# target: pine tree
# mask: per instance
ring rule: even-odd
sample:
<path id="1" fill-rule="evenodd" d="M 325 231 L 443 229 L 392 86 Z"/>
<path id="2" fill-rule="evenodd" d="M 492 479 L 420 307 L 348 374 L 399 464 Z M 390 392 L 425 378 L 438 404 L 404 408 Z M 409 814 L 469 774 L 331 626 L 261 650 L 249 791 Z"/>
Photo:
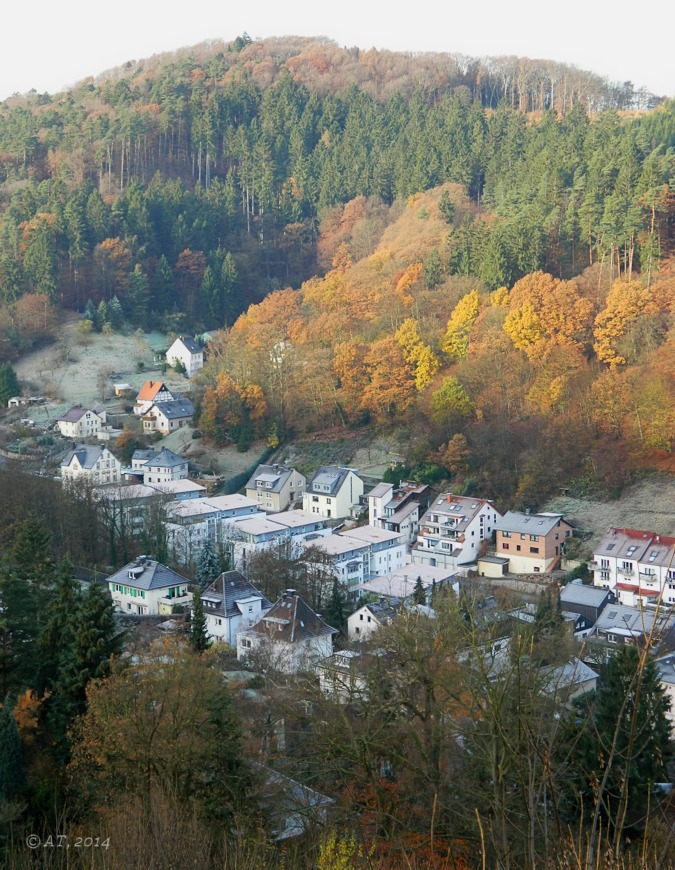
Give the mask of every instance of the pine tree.
<path id="1" fill-rule="evenodd" d="M 109 321 L 114 330 L 118 330 L 122 327 L 124 320 L 124 315 L 122 307 L 117 295 L 114 295 L 108 305 L 108 315 Z"/>
<path id="2" fill-rule="evenodd" d="M 91 297 L 87 302 L 87 303 L 83 311 L 82 318 L 84 320 L 88 320 L 95 324 L 96 324 L 97 313 L 97 309 Z"/>
<path id="3" fill-rule="evenodd" d="M 338 580 L 334 578 L 332 586 L 331 595 L 327 605 L 326 616 L 328 624 L 344 633 L 347 623 L 347 603 L 345 595 Z"/>
<path id="4" fill-rule="evenodd" d="M 206 589 L 217 577 L 221 573 L 219 560 L 213 544 L 211 540 L 207 538 L 202 547 L 197 560 L 196 575 L 197 580 L 202 591 Z"/>
<path id="5" fill-rule="evenodd" d="M 197 589 L 193 595 L 191 626 L 189 638 L 191 646 L 197 653 L 201 653 L 211 646 L 211 641 L 208 635 L 206 624 L 206 617 L 204 613 L 201 597 L 201 590 Z"/>
<path id="6" fill-rule="evenodd" d="M 51 550 L 51 541 L 41 521 L 35 516 L 30 516 L 22 521 L 15 535 L 12 550 L 12 556 L 17 576 L 21 579 L 40 582 L 49 582 L 53 576 L 54 566 Z"/>
<path id="7" fill-rule="evenodd" d="M 36 597 L 37 589 L 25 579 L 11 572 L 1 571 L 0 576 L 0 600 L 2 604 L 0 615 L 0 692 L 2 696 L 10 692 L 20 691 L 32 684 L 37 664 L 36 640 L 38 632 Z"/>
<path id="8" fill-rule="evenodd" d="M 418 576 L 415 583 L 412 595 L 413 602 L 416 604 L 426 605 L 426 595 L 422 581 L 421 576 Z"/>
<path id="9" fill-rule="evenodd" d="M 8 363 L 0 363 L 0 405 L 6 405 L 9 399 L 20 393 L 20 387 L 16 373 L 12 365 Z"/>
<path id="10" fill-rule="evenodd" d="M 5 801 L 10 801 L 17 795 L 25 781 L 21 740 L 13 710 L 13 704 L 8 694 L 0 711 L 0 805 Z"/>
<path id="11" fill-rule="evenodd" d="M 41 629 L 37 642 L 39 663 L 36 687 L 39 694 L 53 690 L 74 644 L 76 619 L 82 596 L 78 582 L 73 575 L 73 565 L 65 558 L 61 563 L 49 606 L 49 619 Z"/>

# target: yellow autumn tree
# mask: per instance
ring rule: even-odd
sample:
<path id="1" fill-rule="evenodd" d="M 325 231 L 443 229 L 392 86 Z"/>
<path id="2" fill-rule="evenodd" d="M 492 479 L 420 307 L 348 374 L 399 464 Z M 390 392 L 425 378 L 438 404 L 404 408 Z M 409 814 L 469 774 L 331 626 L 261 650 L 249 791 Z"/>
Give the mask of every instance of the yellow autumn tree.
<path id="1" fill-rule="evenodd" d="M 651 290 L 635 281 L 616 280 L 612 286 L 607 297 L 605 307 L 598 315 L 595 320 L 593 336 L 595 340 L 594 347 L 598 360 L 614 367 L 626 364 L 626 358 L 617 350 L 617 345 L 626 333 L 630 325 L 642 314 L 650 313 L 652 297 Z"/>
<path id="2" fill-rule="evenodd" d="M 538 315 L 533 306 L 526 302 L 520 307 L 510 311 L 505 320 L 503 328 L 513 343 L 515 347 L 524 350 L 530 358 L 537 357 L 538 347 L 545 338 L 545 334 Z"/>
<path id="3" fill-rule="evenodd" d="M 442 350 L 453 359 L 460 360 L 466 356 L 471 332 L 479 313 L 479 298 L 477 290 L 473 290 L 459 300 L 453 311 L 447 324 L 447 328 L 442 343 Z"/>
<path id="4" fill-rule="evenodd" d="M 419 334 L 418 323 L 414 318 L 407 318 L 399 328 L 394 336 L 402 348 L 404 359 L 408 362 L 415 372 L 415 385 L 418 391 L 423 391 L 432 381 L 440 365 L 439 361 L 430 347 L 423 342 Z"/>

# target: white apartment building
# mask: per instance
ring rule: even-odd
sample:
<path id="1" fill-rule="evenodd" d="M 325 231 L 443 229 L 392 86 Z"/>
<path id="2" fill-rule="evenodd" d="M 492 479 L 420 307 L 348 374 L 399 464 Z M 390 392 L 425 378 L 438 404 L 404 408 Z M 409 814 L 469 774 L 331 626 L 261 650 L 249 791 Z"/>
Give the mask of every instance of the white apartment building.
<path id="1" fill-rule="evenodd" d="M 334 466 L 321 466 L 317 471 L 307 487 L 303 497 L 303 510 L 313 514 L 333 519 L 345 518 L 350 516 L 359 503 L 364 491 L 364 485 L 362 480 L 352 469 Z"/>
<path id="2" fill-rule="evenodd" d="M 663 604 L 669 606 L 675 604 L 675 538 L 660 535 L 650 531 L 612 528 L 607 532 L 596 549 L 589 567 L 593 572 L 594 585 L 611 590 L 620 603 L 629 606 L 657 602 L 661 595 Z"/>
<path id="3" fill-rule="evenodd" d="M 497 522 L 502 516 L 490 500 L 444 494 L 434 500 L 421 519 L 419 532 L 411 553 L 413 564 L 455 568 L 474 564 L 480 555 L 482 542 L 490 542 Z"/>
<path id="4" fill-rule="evenodd" d="M 94 486 L 111 483 L 118 483 L 121 478 L 121 464 L 111 452 L 105 447 L 80 444 L 68 452 L 62 461 L 60 467 L 62 480 L 64 484 L 79 482 L 85 482 Z"/>

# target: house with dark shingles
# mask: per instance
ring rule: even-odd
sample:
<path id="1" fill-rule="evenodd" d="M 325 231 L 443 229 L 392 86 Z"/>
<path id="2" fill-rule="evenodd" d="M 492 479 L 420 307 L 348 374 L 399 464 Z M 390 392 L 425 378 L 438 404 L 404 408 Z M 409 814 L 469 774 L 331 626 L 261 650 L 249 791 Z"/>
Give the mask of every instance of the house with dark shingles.
<path id="1" fill-rule="evenodd" d="M 56 426 L 62 437 L 72 439 L 95 438 L 106 424 L 106 410 L 90 409 L 82 407 L 73 407 L 56 420 Z"/>
<path id="2" fill-rule="evenodd" d="M 422 484 L 403 482 L 396 489 L 392 483 L 380 482 L 368 493 L 369 525 L 400 533 L 406 543 L 410 545 L 415 542 L 419 530 L 420 520 L 430 503 L 432 495 L 430 487 Z"/>
<path id="3" fill-rule="evenodd" d="M 177 337 L 165 355 L 168 365 L 175 366 L 177 361 L 181 363 L 188 377 L 190 377 L 204 366 L 204 358 L 203 349 L 198 341 L 190 337 L 181 337 Z"/>
<path id="4" fill-rule="evenodd" d="M 188 461 L 167 448 L 159 450 L 135 450 L 132 456 L 132 472 L 142 475 L 144 484 L 163 483 L 187 479 L 188 475 Z"/>
<path id="5" fill-rule="evenodd" d="M 593 560 L 588 564 L 594 575 L 594 586 L 612 590 L 620 603 L 630 606 L 649 603 L 653 604 L 662 596 L 663 605 L 672 606 L 675 602 L 675 538 L 666 536 L 650 531 L 610 527 L 594 551 Z"/>
<path id="6" fill-rule="evenodd" d="M 363 480 L 357 475 L 353 469 L 334 466 L 320 466 L 307 486 L 303 499 L 303 511 L 334 519 L 348 517 L 359 504 L 364 488 Z"/>
<path id="7" fill-rule="evenodd" d="M 190 399 L 181 396 L 171 400 L 154 404 L 143 413 L 142 419 L 144 433 L 159 432 L 166 435 L 191 423 L 194 412 L 194 406 Z"/>
<path id="8" fill-rule="evenodd" d="M 258 623 L 237 635 L 237 658 L 244 661 L 255 654 L 261 658 L 265 666 L 284 673 L 294 673 L 313 670 L 321 660 L 333 654 L 333 636 L 339 632 L 330 626 L 292 589 L 288 589 Z"/>
<path id="9" fill-rule="evenodd" d="M 257 623 L 272 606 L 262 593 L 253 586 L 245 576 L 238 571 L 223 572 L 201 595 L 208 635 L 214 639 L 236 647 L 238 633 Z"/>
<path id="10" fill-rule="evenodd" d="M 79 482 L 83 482 L 96 486 L 111 483 L 118 483 L 121 478 L 121 462 L 105 447 L 80 444 L 69 450 L 60 465 L 61 477 L 64 484 Z"/>
<path id="11" fill-rule="evenodd" d="M 245 493 L 247 497 L 257 500 L 259 508 L 266 511 L 275 512 L 284 511 L 298 499 L 303 497 L 307 479 L 293 468 L 276 465 L 260 465 L 246 484 Z"/>
<path id="12" fill-rule="evenodd" d="M 147 556 L 140 556 L 109 577 L 106 581 L 116 607 L 122 612 L 145 615 L 170 614 L 175 605 L 189 605 L 193 599 L 189 590 L 190 581 L 168 567 Z"/>

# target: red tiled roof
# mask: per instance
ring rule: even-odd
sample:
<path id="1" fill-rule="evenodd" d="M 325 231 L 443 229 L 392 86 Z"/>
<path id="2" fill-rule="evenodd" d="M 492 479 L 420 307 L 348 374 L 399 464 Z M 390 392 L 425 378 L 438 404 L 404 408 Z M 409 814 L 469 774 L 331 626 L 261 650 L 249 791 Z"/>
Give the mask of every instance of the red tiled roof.
<path id="1" fill-rule="evenodd" d="M 659 595 L 661 593 L 657 590 L 648 590 L 639 588 L 628 583 L 617 583 L 616 588 L 623 591 L 631 591 L 639 595 L 644 596 L 654 597 Z"/>
<path id="2" fill-rule="evenodd" d="M 150 380 L 145 382 L 145 383 L 138 394 L 137 399 L 139 401 L 148 401 L 153 400 L 164 385 L 162 381 L 154 381 Z"/>

